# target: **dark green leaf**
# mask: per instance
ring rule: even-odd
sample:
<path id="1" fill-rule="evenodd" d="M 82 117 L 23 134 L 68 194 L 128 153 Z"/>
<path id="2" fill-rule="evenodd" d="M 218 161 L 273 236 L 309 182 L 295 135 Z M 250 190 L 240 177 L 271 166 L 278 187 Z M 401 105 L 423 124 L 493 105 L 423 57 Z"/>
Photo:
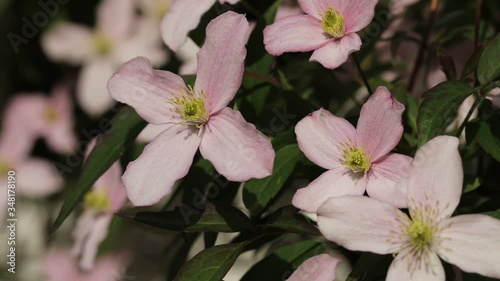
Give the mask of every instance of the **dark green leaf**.
<path id="1" fill-rule="evenodd" d="M 419 146 L 424 144 L 429 140 L 440 134 L 455 118 L 459 107 L 464 100 L 475 91 L 470 86 L 463 82 L 457 81 L 448 81 L 442 83 L 431 89 L 424 94 L 425 99 L 420 107 L 417 119 L 417 125 L 419 137 Z"/>
<path id="2" fill-rule="evenodd" d="M 56 231 L 70 214 L 76 206 L 97 180 L 114 162 L 118 160 L 126 148 L 132 144 L 137 136 L 147 124 L 133 109 L 127 106 L 121 109 L 111 122 L 113 128 L 103 135 L 102 141 L 98 142 L 86 160 L 81 174 L 75 186 L 71 191 L 70 195 L 66 199 L 52 227 L 52 231 Z"/>
<path id="3" fill-rule="evenodd" d="M 219 245 L 205 250 L 199 253 L 192 259 L 182 267 L 175 279 L 175 281 L 221 281 L 230 269 L 244 248 L 247 242 L 242 243 Z"/>
<path id="4" fill-rule="evenodd" d="M 480 178 L 476 177 L 472 178 L 468 178 L 467 175 L 464 184 L 465 186 L 463 192 L 464 194 L 475 190 L 479 187 L 481 186 L 481 182 Z"/>
<path id="5" fill-rule="evenodd" d="M 298 213 L 299 210 L 291 206 L 286 206 L 281 208 L 275 212 L 265 219 L 263 223 L 258 226 L 266 232 L 276 230 L 285 231 L 283 232 L 291 233 L 307 235 L 320 236 L 320 233 L 317 228 L 312 225 L 304 216 Z"/>
<path id="6" fill-rule="evenodd" d="M 494 116 L 487 120 L 471 123 L 467 128 L 468 132 L 466 134 L 474 136 L 472 141 L 477 143 L 489 154 L 498 161 L 500 161 L 500 116 Z"/>
<path id="7" fill-rule="evenodd" d="M 243 277 L 240 281 L 267 281 L 286 280 L 293 272 L 297 267 L 301 265 L 304 261 L 325 251 L 325 246 L 323 243 L 313 240 L 306 240 L 279 248 L 271 254 L 263 259 L 252 267 Z"/>
<path id="8" fill-rule="evenodd" d="M 252 229 L 253 225 L 249 219 L 239 210 L 230 206 L 215 206 L 211 204 L 207 204 L 204 210 L 199 210 L 192 206 L 183 205 L 179 207 L 174 211 L 158 212 L 139 212 L 134 216 L 130 216 L 125 213 L 121 213 L 120 216 L 151 226 L 167 230 L 189 232 L 236 232 L 244 230 Z"/>
<path id="9" fill-rule="evenodd" d="M 248 181 L 244 186 L 243 195 L 243 200 L 247 208 L 255 215 L 259 214 L 279 192 L 294 169 L 297 163 L 302 157 L 302 153 L 296 144 L 292 144 L 284 147 L 277 151 L 275 159 L 273 175 L 263 179 L 256 179 Z"/>
<path id="10" fill-rule="evenodd" d="M 391 261 L 390 256 L 381 256 L 376 254 L 370 253 L 362 253 L 356 263 L 353 267 L 352 271 L 346 280 L 347 281 L 370 281 L 375 280 L 376 276 L 381 270 L 386 272 L 390 262 Z"/>
<path id="11" fill-rule="evenodd" d="M 445 73 L 446 75 L 447 80 L 451 81 L 457 79 L 456 76 L 456 68 L 453 60 L 449 54 L 447 53 L 445 49 L 439 47 L 438 51 L 438 55 L 441 67 Z"/>
<path id="12" fill-rule="evenodd" d="M 496 79 L 500 77 L 500 34 L 497 34 L 495 38 L 487 45 L 483 52 L 479 61 L 478 70 L 478 78 L 479 82 L 483 85 Z"/>
<path id="13" fill-rule="evenodd" d="M 497 210 L 495 211 L 483 213 L 486 215 L 493 217 L 493 218 L 500 219 L 500 210 Z"/>

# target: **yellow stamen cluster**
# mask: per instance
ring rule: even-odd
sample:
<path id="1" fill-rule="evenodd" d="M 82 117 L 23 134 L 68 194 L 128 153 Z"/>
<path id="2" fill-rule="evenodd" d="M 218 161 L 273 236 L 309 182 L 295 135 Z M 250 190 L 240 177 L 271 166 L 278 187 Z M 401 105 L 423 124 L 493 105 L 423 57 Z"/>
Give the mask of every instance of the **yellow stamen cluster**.
<path id="1" fill-rule="evenodd" d="M 207 122 L 209 117 L 209 113 L 207 110 L 205 102 L 207 99 L 206 95 L 203 91 L 199 91 L 197 95 L 192 87 L 188 87 L 188 92 L 184 89 L 180 89 L 179 95 L 174 95 L 174 97 L 167 102 L 174 105 L 174 108 L 171 109 L 171 112 L 178 114 L 186 123 L 197 125 L 195 126 L 200 127 Z"/>
<path id="2" fill-rule="evenodd" d="M 44 112 L 44 116 L 45 120 L 46 120 L 50 123 L 54 123 L 55 122 L 59 119 L 59 115 L 55 108 L 51 107 L 48 107 Z"/>
<path id="3" fill-rule="evenodd" d="M 431 243 L 434 235 L 434 230 L 432 226 L 426 223 L 420 219 L 414 219 L 411 223 L 405 230 L 409 237 L 410 243 L 415 247 L 421 248 Z"/>
<path id="4" fill-rule="evenodd" d="M 344 160 L 341 164 L 350 168 L 353 172 L 357 173 L 358 172 L 362 172 L 366 173 L 370 170 L 371 166 L 371 157 L 368 156 L 364 148 L 360 148 L 356 146 L 351 143 L 344 144 L 344 149 L 342 149 Z"/>
<path id="5" fill-rule="evenodd" d="M 161 19 L 165 15 L 168 10 L 170 6 L 170 3 L 164 3 L 164 1 L 157 1 L 155 8 L 156 16 Z"/>
<path id="6" fill-rule="evenodd" d="M 97 32 L 94 36 L 94 44 L 95 48 L 97 51 L 97 53 L 102 55 L 107 54 L 111 51 L 112 45 L 112 44 L 108 37 L 101 32 Z"/>
<path id="7" fill-rule="evenodd" d="M 334 38 L 339 38 L 343 37 L 345 31 L 344 18 L 339 12 L 337 9 L 330 7 L 326 11 L 324 15 L 320 15 L 322 16 L 322 26 L 325 32 Z"/>
<path id="8" fill-rule="evenodd" d="M 91 209 L 95 211 L 102 212 L 108 211 L 111 207 L 111 203 L 109 199 L 109 193 L 104 190 L 96 190 L 90 192 L 85 195 L 84 202 L 86 208 Z"/>

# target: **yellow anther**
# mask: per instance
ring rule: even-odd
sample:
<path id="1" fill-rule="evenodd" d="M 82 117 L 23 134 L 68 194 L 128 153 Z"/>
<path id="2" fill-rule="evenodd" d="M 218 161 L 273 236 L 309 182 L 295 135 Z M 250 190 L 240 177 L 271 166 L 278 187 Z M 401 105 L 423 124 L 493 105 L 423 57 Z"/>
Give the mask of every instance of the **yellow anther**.
<path id="1" fill-rule="evenodd" d="M 354 172 L 362 172 L 366 173 L 370 170 L 371 166 L 371 159 L 367 155 L 364 149 L 358 147 L 351 144 L 344 144 L 345 148 L 342 150 L 344 158 L 344 161 L 340 163 L 350 168 Z"/>
<path id="2" fill-rule="evenodd" d="M 343 37 L 345 31 L 344 18 L 339 12 L 339 11 L 331 7 L 328 8 L 328 9 L 322 17 L 322 26 L 325 32 L 334 38 L 339 38 Z"/>
<path id="3" fill-rule="evenodd" d="M 97 191 L 92 191 L 86 194 L 84 199 L 84 203 L 86 207 L 95 211 L 102 212 L 108 211 L 111 207 L 111 203 L 109 199 L 109 193 L 104 190 L 95 190 Z"/>

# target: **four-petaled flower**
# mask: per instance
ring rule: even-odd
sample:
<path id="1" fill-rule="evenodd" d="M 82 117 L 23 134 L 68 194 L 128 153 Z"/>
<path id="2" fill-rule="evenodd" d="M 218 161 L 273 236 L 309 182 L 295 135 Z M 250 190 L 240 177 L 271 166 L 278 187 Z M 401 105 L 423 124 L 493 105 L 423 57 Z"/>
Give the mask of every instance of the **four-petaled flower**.
<path id="1" fill-rule="evenodd" d="M 199 147 L 202 156 L 212 162 L 218 172 L 230 180 L 243 182 L 253 178 L 261 178 L 271 175 L 275 153 L 268 138 L 257 130 L 253 125 L 246 122 L 240 113 L 226 107 L 236 94 L 242 82 L 246 52 L 245 46 L 249 24 L 244 15 L 228 12 L 213 20 L 208 26 L 205 44 L 198 54 L 198 74 L 194 87 L 187 87 L 181 77 L 168 71 L 153 70 L 148 60 L 140 57 L 127 62 L 110 80 L 108 86 L 110 93 L 116 100 L 131 105 L 147 121 L 154 124 L 171 124 L 168 128 L 151 142 L 137 160 L 129 164 L 123 177 L 128 197 L 134 205 L 147 205 L 154 204 L 171 191 L 175 181 L 185 176 Z"/>
<path id="2" fill-rule="evenodd" d="M 295 129 L 299 147 L 309 159 L 319 166 L 329 170 L 312 182 L 305 188 L 298 190 L 293 199 L 292 203 L 295 207 L 310 212 L 316 212 L 319 206 L 329 198 L 346 195 L 362 195 L 366 190 L 371 197 L 390 203 L 396 207 L 406 207 L 406 182 L 409 176 L 411 158 L 402 154 L 390 153 L 399 142 L 403 134 L 402 115 L 405 107 L 393 98 L 389 91 L 383 87 L 379 87 L 362 108 L 356 129 L 347 120 L 335 116 L 322 108 L 306 117 L 298 123 Z"/>
<path id="3" fill-rule="evenodd" d="M 318 221 L 319 229 L 326 238 L 350 250 L 357 251 L 367 251 L 379 254 L 397 254 L 391 265 L 387 277 L 386 281 L 445 281 L 445 273 L 438 256 L 447 262 L 456 265 L 464 271 L 477 273 L 494 278 L 500 278 L 500 220 L 484 215 L 462 215 L 451 218 L 452 214 L 458 205 L 462 191 L 463 177 L 462 165 L 458 148 L 459 141 L 456 137 L 441 136 L 433 139 L 419 149 L 412 164 L 407 196 L 410 217 L 393 206 L 380 201 L 360 196 L 347 196 L 329 199 L 318 209 Z"/>
<path id="4" fill-rule="evenodd" d="M 309 61 L 317 61 L 327 68 L 332 69 L 337 68 L 347 60 L 349 54 L 360 49 L 362 43 L 360 38 L 356 33 L 368 25 L 374 16 L 375 8 L 378 0 L 299 0 L 299 4 L 306 15 L 293 15 L 278 19 L 275 23 L 267 27 L 264 31 L 264 43 L 267 51 L 271 54 L 276 56 L 288 52 L 303 52 L 314 51 Z"/>

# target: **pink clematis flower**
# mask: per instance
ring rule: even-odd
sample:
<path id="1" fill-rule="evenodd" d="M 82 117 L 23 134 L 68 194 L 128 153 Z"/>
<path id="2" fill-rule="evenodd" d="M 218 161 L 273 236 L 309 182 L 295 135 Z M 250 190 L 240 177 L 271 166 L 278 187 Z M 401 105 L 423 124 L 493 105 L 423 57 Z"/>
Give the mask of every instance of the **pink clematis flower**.
<path id="1" fill-rule="evenodd" d="M 127 62 L 109 81 L 108 86 L 110 93 L 116 100 L 130 105 L 147 121 L 156 125 L 167 124 L 171 125 L 148 145 L 137 160 L 129 164 L 123 177 L 128 197 L 134 205 L 149 205 L 158 202 L 160 198 L 170 192 L 175 182 L 186 175 L 199 147 L 202 156 L 212 162 L 218 172 L 231 181 L 245 181 L 251 178 L 264 178 L 272 173 L 274 158 L 274 151 L 269 140 L 252 125 L 246 122 L 240 113 L 226 107 L 236 94 L 241 85 L 244 69 L 246 35 L 250 25 L 244 16 L 230 11 L 213 20 L 207 27 L 206 42 L 198 54 L 198 75 L 194 87 L 187 87 L 181 77 L 168 71 L 153 70 L 149 60 L 140 57 Z"/>
<path id="2" fill-rule="evenodd" d="M 161 32 L 163 40 L 165 43 L 171 50 L 176 51 L 186 42 L 189 32 L 196 28 L 199 24 L 202 16 L 218 1 L 216 0 L 173 0 L 165 15 L 161 23 Z M 234 5 L 241 0 L 218 0 L 220 4 L 228 3 Z"/>
<path id="3" fill-rule="evenodd" d="M 18 141 L 29 142 L 31 147 L 36 138 L 44 138 L 48 146 L 55 151 L 61 153 L 70 153 L 76 149 L 77 142 L 77 138 L 73 130 L 74 119 L 73 118 L 73 110 L 69 92 L 69 85 L 65 84 L 59 84 L 54 89 L 51 97 L 49 97 L 41 93 L 24 94 L 14 97 L 8 106 L 5 115 L 5 123 L 12 127 L 21 127 L 24 131 L 23 135 L 25 139 Z"/>
<path id="4" fill-rule="evenodd" d="M 60 250 L 53 250 L 48 253 L 44 259 L 44 264 L 43 268 L 45 277 L 47 281 L 122 281 L 126 280 L 124 275 L 126 266 L 128 262 L 128 258 L 124 255 L 119 254 L 107 255 L 99 259 L 95 267 L 92 271 L 81 271 L 75 260 L 68 251 Z"/>
<path id="5" fill-rule="evenodd" d="M 348 59 L 349 54 L 360 49 L 362 43 L 360 38 L 356 33 L 368 25 L 374 17 L 375 7 L 379 0 L 353 0 L 349 1 L 339 0 L 299 0 L 299 4 L 306 15 L 300 15 L 290 16 L 276 20 L 274 24 L 267 27 L 264 31 L 264 43 L 267 51 L 275 57 L 286 52 L 303 52 L 314 51 L 309 61 L 317 61 L 327 68 L 334 69 L 338 67 Z"/>
<path id="6" fill-rule="evenodd" d="M 276 20 L 289 16 L 294 15 L 302 15 L 303 13 L 302 9 L 299 6 L 297 0 L 285 0 L 282 5 L 278 8 L 275 19 Z"/>
<path id="7" fill-rule="evenodd" d="M 358 196 L 348 196 L 330 199 L 321 206 L 318 212 L 318 223 L 320 230 L 326 238 L 348 249 L 356 251 L 366 251 L 382 254 L 397 254 L 390 267 L 386 281 L 398 281 L 402 280 L 415 281 L 445 281 L 445 273 L 439 257 L 447 262 L 455 265 L 467 272 L 471 272 L 494 278 L 500 278 L 500 235 L 500 220 L 484 215 L 463 215 L 451 217 L 459 202 L 462 191 L 463 175 L 462 166 L 458 147 L 459 141 L 456 137 L 441 136 L 433 139 L 419 149 L 412 164 L 407 197 L 410 217 L 393 206 L 380 201 Z"/>
<path id="8" fill-rule="evenodd" d="M 117 68 L 123 63 L 139 55 L 148 57 L 157 65 L 165 63 L 168 58 L 166 53 L 162 48 L 160 33 L 149 31 L 157 29 L 157 22 L 144 17 L 137 17 L 135 13 L 135 0 L 103 0 L 97 10 L 97 19 L 96 28 L 92 30 L 84 26 L 71 23 L 63 23 L 56 26 L 42 37 L 42 46 L 47 56 L 53 60 L 78 65 L 83 65 L 77 85 L 77 99 L 82 108 L 89 114 L 93 116 L 98 116 L 113 106 L 114 101 L 109 95 L 106 89 L 107 82 Z"/>
<path id="9" fill-rule="evenodd" d="M 329 198 L 347 195 L 362 195 L 366 190 L 371 197 L 387 202 L 399 207 L 406 207 L 406 195 L 405 184 L 409 176 L 411 158 L 407 156 L 390 152 L 398 143 L 403 134 L 402 115 L 405 107 L 394 99 L 385 87 L 379 87 L 362 108 L 356 129 L 346 120 L 335 116 L 322 108 L 306 117 L 298 123 L 295 129 L 299 147 L 309 159 L 319 166 L 329 170 L 312 182 L 305 188 L 298 190 L 293 199 L 292 204 L 298 208 L 313 213 Z"/>
<path id="10" fill-rule="evenodd" d="M 84 200 L 85 210 L 79 218 L 76 225 L 73 235 L 75 242 L 72 252 L 74 256 L 80 257 L 80 268 L 88 270 L 93 269 L 99 245 L 106 237 L 114 214 L 122 208 L 126 202 L 126 193 L 121 179 L 122 171 L 119 161 L 117 161 L 96 181 L 91 191 L 87 193 Z M 95 139 L 87 148 L 87 156 L 95 145 Z"/>
<path id="11" fill-rule="evenodd" d="M 500 108 L 500 88 L 495 88 L 489 93 L 488 93 L 486 98 L 490 100 L 495 107 Z"/>
<path id="12" fill-rule="evenodd" d="M 339 259 L 331 256 L 327 254 L 320 254 L 309 259 L 302 263 L 286 281 L 307 281 L 311 280 L 318 281 L 331 281 L 336 279 L 336 273 L 337 265 L 342 261 Z"/>

